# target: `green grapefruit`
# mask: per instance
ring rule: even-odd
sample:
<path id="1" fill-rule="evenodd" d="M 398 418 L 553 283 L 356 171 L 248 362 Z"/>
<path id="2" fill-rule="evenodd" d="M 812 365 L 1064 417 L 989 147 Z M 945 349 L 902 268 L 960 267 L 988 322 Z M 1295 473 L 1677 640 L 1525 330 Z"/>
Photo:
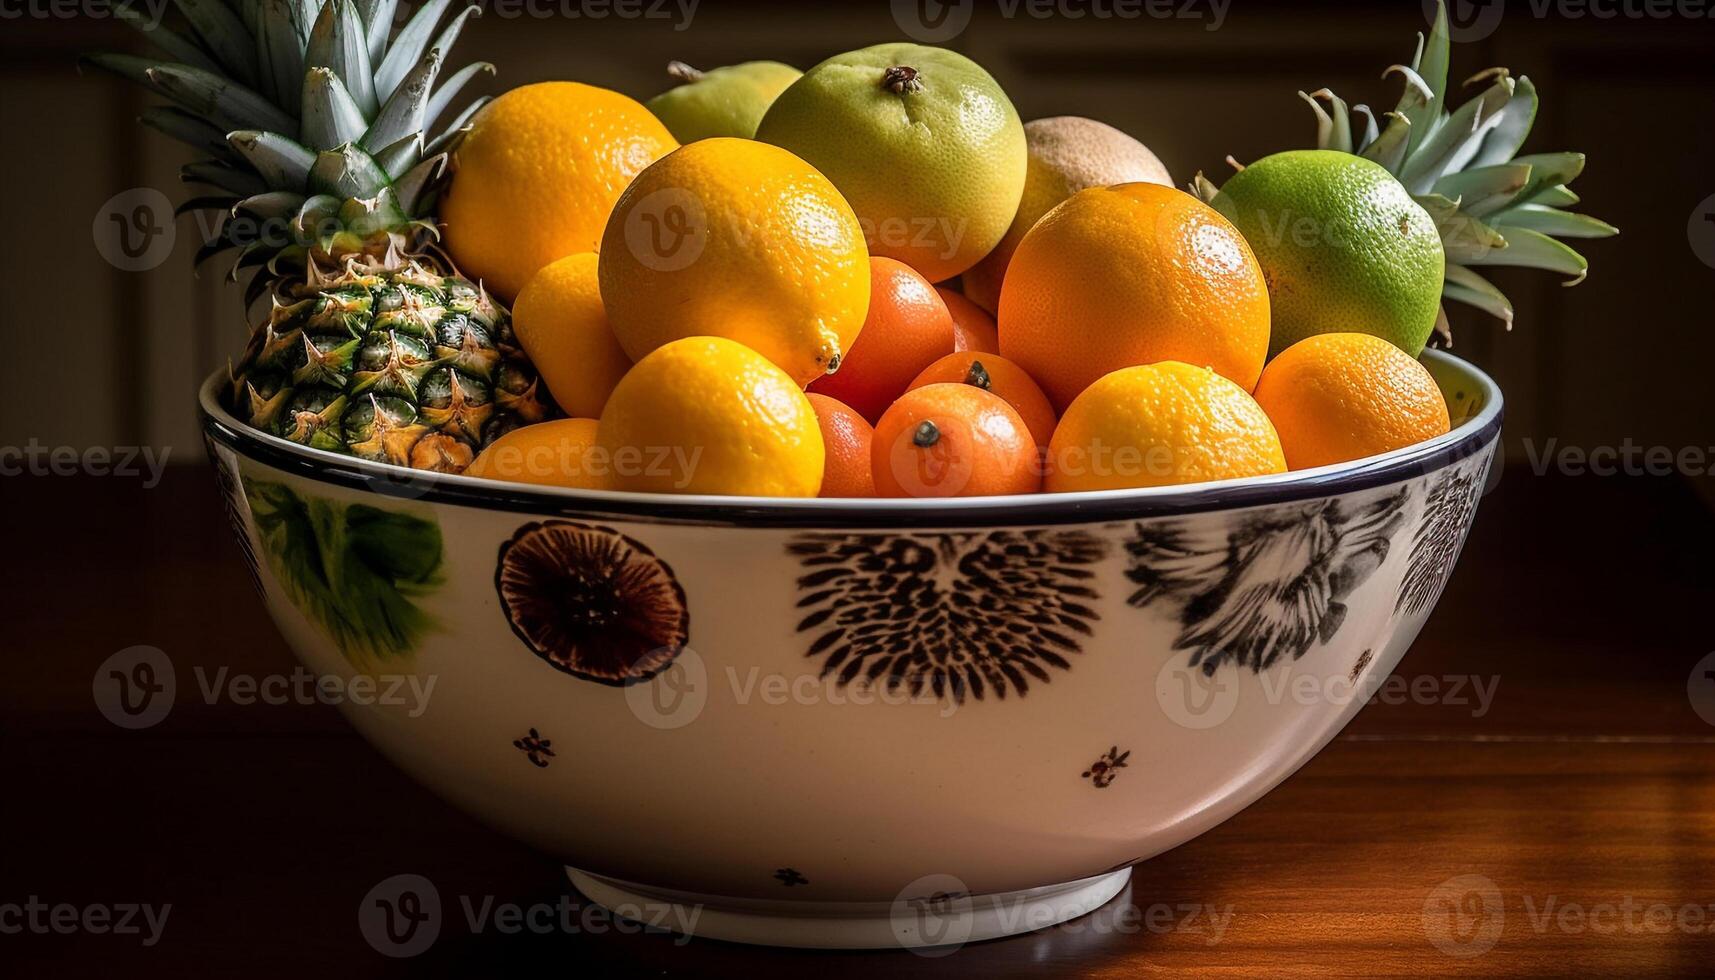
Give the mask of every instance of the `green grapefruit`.
<path id="1" fill-rule="evenodd" d="M 757 139 L 789 149 L 828 177 L 857 213 L 872 253 L 906 262 L 931 282 L 945 281 L 969 269 L 1001 240 L 1016 213 L 1026 174 L 1026 140 L 1016 110 L 995 80 L 976 63 L 954 51 L 894 42 L 837 55 L 810 69 L 774 101 L 758 129 Z"/>
<path id="2" fill-rule="evenodd" d="M 676 60 L 668 65 L 668 75 L 683 83 L 650 99 L 646 105 L 681 144 L 718 137 L 754 138 L 758 125 L 775 98 L 802 75 L 797 68 L 779 62 L 757 61 L 700 71 Z"/>

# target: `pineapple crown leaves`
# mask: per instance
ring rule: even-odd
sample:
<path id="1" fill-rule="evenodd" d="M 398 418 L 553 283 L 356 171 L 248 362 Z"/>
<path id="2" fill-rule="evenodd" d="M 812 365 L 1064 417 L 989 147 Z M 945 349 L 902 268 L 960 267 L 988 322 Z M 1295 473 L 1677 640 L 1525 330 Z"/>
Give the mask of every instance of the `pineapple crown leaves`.
<path id="1" fill-rule="evenodd" d="M 125 3 L 116 16 L 144 33 L 165 58 L 115 54 L 90 55 L 86 62 L 143 84 L 172 103 L 144 110 L 142 123 L 208 156 L 183 168 L 182 179 L 214 189 L 184 202 L 177 210 L 226 210 L 220 232 L 198 252 L 196 262 L 238 248 L 229 278 L 250 267 L 300 267 L 315 257 L 386 248 L 433 233 L 432 209 L 451 151 L 487 98 L 478 98 L 453 114 L 453 103 L 469 82 L 494 66 L 478 61 L 441 78 L 444 60 L 466 21 L 481 10 L 474 4 L 446 19 L 452 0 L 428 0 L 395 32 L 396 0 L 174 0 L 178 17 L 160 24 Z M 253 281 L 251 300 L 263 289 Z"/>
<path id="2" fill-rule="evenodd" d="M 1580 200 L 1567 186 L 1584 169 L 1584 154 L 1569 152 L 1516 155 L 1529 134 L 1538 109 L 1538 94 L 1527 76 L 1512 77 L 1507 68 L 1489 68 L 1467 79 L 1466 86 L 1482 86 L 1477 97 L 1449 109 L 1447 85 L 1451 48 L 1445 2 L 1441 0 L 1427 40 L 1421 33 L 1410 65 L 1391 65 L 1382 76 L 1399 75 L 1405 86 L 1398 104 L 1379 121 L 1367 105 L 1351 107 L 1328 89 L 1299 94 L 1316 114 L 1319 148 L 1356 154 L 1380 165 L 1393 174 L 1436 223 L 1447 259 L 1442 298 L 1472 305 L 1512 325 L 1514 308 L 1506 297 L 1473 267 L 1510 266 L 1537 268 L 1570 276 L 1567 286 L 1584 280 L 1588 262 L 1559 238 L 1599 238 L 1617 234 L 1617 228 L 1591 216 L 1562 210 Z M 1191 190 L 1207 202 L 1218 190 L 1199 173 Z M 1447 334 L 1444 311 L 1437 331 Z"/>

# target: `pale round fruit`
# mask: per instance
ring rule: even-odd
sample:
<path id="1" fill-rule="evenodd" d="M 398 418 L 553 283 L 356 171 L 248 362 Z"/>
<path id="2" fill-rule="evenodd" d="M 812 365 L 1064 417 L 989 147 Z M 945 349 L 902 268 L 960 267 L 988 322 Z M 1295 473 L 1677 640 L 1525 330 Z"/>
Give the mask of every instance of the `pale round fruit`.
<path id="1" fill-rule="evenodd" d="M 1172 360 L 1115 370 L 1088 387 L 1065 411 L 1050 442 L 1045 491 L 1064 492 L 1165 486 L 1275 474 L 1287 469 L 1279 438 L 1267 414 L 1244 389 L 1211 370 Z"/>
<path id="2" fill-rule="evenodd" d="M 1147 182 L 1171 187 L 1175 184 L 1163 164 L 1147 146 L 1112 126 L 1085 117 L 1061 116 L 1034 120 L 1023 125 L 1029 159 L 1026 180 L 1016 214 L 1004 237 L 983 259 L 962 276 L 964 295 L 991 313 L 997 309 L 1006 268 L 1022 237 L 1051 209 L 1081 189 L 1133 182 Z"/>
<path id="3" fill-rule="evenodd" d="M 1000 241 L 1016 212 L 1025 179 L 1026 157 L 1023 129 L 1014 107 L 994 79 L 973 61 L 949 50 L 912 44 L 885 44 L 837 55 L 814 67 L 778 97 L 758 128 L 757 138 L 789 149 L 824 173 L 851 203 L 863 225 L 872 253 L 906 262 L 931 282 L 946 281 L 971 267 Z"/>
<path id="4" fill-rule="evenodd" d="M 597 440 L 610 465 L 612 483 L 616 489 L 655 493 L 814 497 L 820 490 L 825 464 L 825 448 L 816 411 L 796 382 L 762 355 L 726 338 L 702 336 L 671 341 L 640 360 L 614 390 L 601 417 Z"/>
<path id="5" fill-rule="evenodd" d="M 1304 338 L 1323 333 L 1362 332 L 1385 338 L 1414 358 L 1421 352 L 1438 318 L 1445 271 L 1444 248 L 1433 220 L 1396 178 L 1380 165 L 1358 156 L 1331 150 L 1299 150 L 1274 154 L 1249 165 L 1229 179 L 1211 203 L 1246 236 L 1268 280 L 1273 314 L 1271 357 Z"/>
<path id="6" fill-rule="evenodd" d="M 612 207 L 632 178 L 678 145 L 669 132 L 643 105 L 619 93 L 575 82 L 545 82 L 513 88 L 479 111 L 453 156 L 453 177 L 438 206 L 445 244 L 460 271 L 511 302 L 536 270 L 568 254 L 596 250 Z"/>
<path id="7" fill-rule="evenodd" d="M 780 93 L 803 74 L 792 66 L 772 61 L 756 61 L 701 71 L 679 62 L 670 63 L 668 73 L 683 83 L 650 99 L 645 105 L 661 120 L 680 143 L 687 144 L 701 139 L 719 137 L 753 138 L 763 116 Z"/>
<path id="8" fill-rule="evenodd" d="M 646 169 L 624 193 L 603 236 L 599 265 L 600 291 L 614 333 L 625 352 L 636 361 L 668 342 L 690 336 L 725 336 L 762 354 L 803 385 L 834 369 L 857 337 L 866 317 L 870 294 L 870 262 L 856 216 L 831 183 L 811 166 L 780 147 L 748 140 L 716 137 L 689 144 Z"/>
<path id="9" fill-rule="evenodd" d="M 632 365 L 610 328 L 600 296 L 597 277 L 598 258 L 594 252 L 583 252 L 555 261 L 532 276 L 513 306 L 513 330 L 562 410 L 574 417 L 598 418 L 611 391 Z"/>

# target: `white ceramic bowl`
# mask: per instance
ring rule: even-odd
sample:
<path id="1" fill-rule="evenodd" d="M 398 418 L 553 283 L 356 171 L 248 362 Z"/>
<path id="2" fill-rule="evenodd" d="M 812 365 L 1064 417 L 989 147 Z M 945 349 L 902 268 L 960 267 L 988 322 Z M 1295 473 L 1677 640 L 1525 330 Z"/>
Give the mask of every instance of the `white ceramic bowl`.
<path id="1" fill-rule="evenodd" d="M 878 946 L 957 942 L 1037 928 L 1092 908 L 1121 889 L 1133 865 L 1212 828 L 1280 783 L 1340 731 L 1405 652 L 1441 593 L 1472 519 L 1500 430 L 1501 394 L 1485 375 L 1451 355 L 1426 354 L 1457 421 L 1445 437 L 1350 465 L 1203 486 L 1026 497 L 887 501 L 771 500 L 562 491 L 422 474 L 304 448 L 242 427 L 216 402 L 217 378 L 201 391 L 206 431 L 236 529 L 272 617 L 304 664 L 321 675 L 378 675 L 377 694 L 342 705 L 353 726 L 402 768 L 459 807 L 564 861 L 588 896 L 706 936 L 795 946 Z"/>

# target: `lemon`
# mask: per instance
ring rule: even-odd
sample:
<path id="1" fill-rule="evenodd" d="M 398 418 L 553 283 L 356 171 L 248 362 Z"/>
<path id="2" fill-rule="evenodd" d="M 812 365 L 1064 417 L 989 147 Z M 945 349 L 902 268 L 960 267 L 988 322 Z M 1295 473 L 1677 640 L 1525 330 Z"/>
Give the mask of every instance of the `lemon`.
<path id="1" fill-rule="evenodd" d="M 678 145 L 663 124 L 641 104 L 616 92 L 575 82 L 546 82 L 513 88 L 479 111 L 453 157 L 454 174 L 439 208 L 447 248 L 461 272 L 479 280 L 510 302 L 538 269 L 569 254 L 595 250 L 613 205 L 633 177 Z"/>
<path id="2" fill-rule="evenodd" d="M 1280 152 L 1250 164 L 1229 179 L 1211 203 L 1245 235 L 1268 281 L 1272 314 L 1271 357 L 1307 337 L 1323 333 L 1360 332 L 1382 337 L 1416 358 L 1434 327 L 1441 300 L 1445 263 L 1440 235 L 1430 216 L 1387 169 L 1364 158 L 1330 149 Z"/>
<path id="3" fill-rule="evenodd" d="M 763 356 L 728 338 L 701 336 L 671 341 L 641 359 L 617 386 L 602 413 L 597 439 L 609 462 L 611 483 L 616 489 L 661 493 L 815 497 L 821 488 L 826 452 L 815 409 L 795 381 Z"/>
<path id="4" fill-rule="evenodd" d="M 686 145 L 640 173 L 616 205 L 601 242 L 599 268 L 600 291 L 612 329 L 624 351 L 636 361 L 673 340 L 694 336 L 720 336 L 739 342 L 769 359 L 802 386 L 836 367 L 864 324 L 870 295 L 869 259 L 855 213 L 829 181 L 808 164 L 779 147 L 737 138 L 710 138 Z"/>
<path id="5" fill-rule="evenodd" d="M 945 281 L 969 269 L 1002 239 L 1018 208 L 1026 173 L 1026 140 L 1017 112 L 997 82 L 979 65 L 954 51 L 913 44 L 882 44 L 838 55 L 817 65 L 777 97 L 757 130 L 757 138 L 792 150 L 826 175 L 850 202 L 864 225 L 872 253 L 906 262 L 931 282 Z"/>
<path id="6" fill-rule="evenodd" d="M 610 392 L 633 364 L 610 330 L 598 288 L 596 253 L 584 251 L 549 264 L 532 277 L 519 294 L 513 308 L 513 330 L 561 408 L 572 417 L 598 418 Z"/>

